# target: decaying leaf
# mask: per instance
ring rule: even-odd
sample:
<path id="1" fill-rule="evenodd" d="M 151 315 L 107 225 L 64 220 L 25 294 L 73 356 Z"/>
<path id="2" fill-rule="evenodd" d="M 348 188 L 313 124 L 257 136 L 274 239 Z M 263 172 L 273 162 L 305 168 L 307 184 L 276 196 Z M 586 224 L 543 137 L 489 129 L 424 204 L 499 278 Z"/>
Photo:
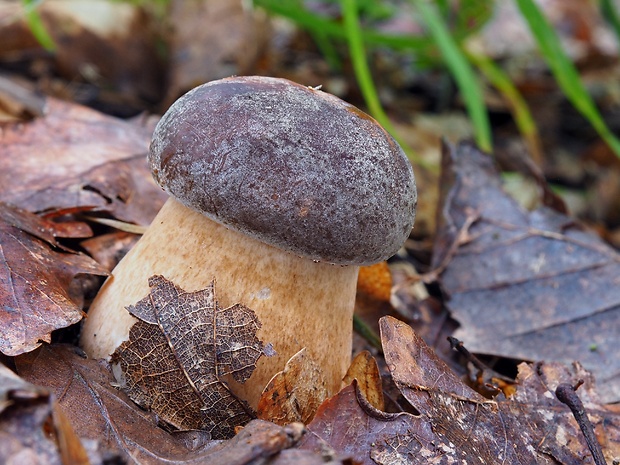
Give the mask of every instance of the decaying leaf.
<path id="1" fill-rule="evenodd" d="M 231 441 L 210 441 L 210 433 L 202 431 L 191 431 L 170 433 L 157 426 L 157 416 L 141 409 L 132 402 L 125 393 L 113 387 L 114 379 L 106 362 L 83 358 L 74 347 L 61 345 L 46 346 L 35 351 L 15 358 L 17 369 L 22 378 L 32 383 L 45 386 L 51 391 L 83 442 L 92 445 L 91 450 L 109 458 L 119 457 L 119 463 L 138 463 L 144 465 L 158 465 L 164 463 L 172 465 L 242 465 L 254 463 L 259 459 L 266 465 L 271 464 L 270 457 L 277 457 L 279 452 L 295 445 L 303 431 L 299 424 L 286 427 L 280 427 L 266 421 L 254 420 L 247 424 Z M 308 463 L 313 464 L 319 463 L 320 454 L 310 454 L 316 458 Z M 277 464 L 294 464 L 294 461 L 282 461 Z M 5 443 L 0 439 L 0 451 Z"/>
<path id="2" fill-rule="evenodd" d="M 258 403 L 257 414 L 259 418 L 271 421 L 280 425 L 284 425 L 294 422 L 307 423 L 311 421 L 315 411 L 327 396 L 327 390 L 321 369 L 309 355 L 307 350 L 303 348 L 288 361 L 283 370 L 275 375 L 265 388 Z"/>
<path id="3" fill-rule="evenodd" d="M 363 351 L 355 356 L 343 380 L 345 385 L 350 385 L 355 378 L 357 381 L 357 386 L 359 390 L 370 404 L 378 410 L 385 410 L 382 381 L 377 363 L 373 356 L 367 351 Z"/>
<path id="4" fill-rule="evenodd" d="M 376 300 L 385 302 L 389 302 L 391 297 L 392 281 L 392 277 L 387 262 L 383 261 L 373 265 L 360 267 L 357 285 L 357 289 L 358 295 L 361 294 L 366 297 Z"/>
<path id="5" fill-rule="evenodd" d="M 236 426 L 247 424 L 254 417 L 249 405 L 234 396 L 223 379 L 229 375 L 242 384 L 249 378 L 259 357 L 263 354 L 264 346 L 255 335 L 261 324 L 252 310 L 240 304 L 222 309 L 217 304 L 213 283 L 205 289 L 194 292 L 185 292 L 160 275 L 149 278 L 150 294 L 128 310 L 138 321 L 131 329 L 128 341 L 124 342 L 113 355 L 112 360 L 117 377 L 122 387 L 137 404 L 156 413 L 161 419 L 180 430 L 201 429 L 210 432 L 217 439 L 232 437 Z"/>
<path id="6" fill-rule="evenodd" d="M 620 331 L 620 255 L 593 233 L 585 230 L 570 217 L 545 207 L 529 212 L 525 211 L 502 190 L 500 177 L 490 158 L 467 143 L 454 147 L 446 146 L 444 150 L 443 173 L 442 218 L 434 248 L 434 267 L 446 266 L 439 283 L 449 296 L 447 306 L 462 327 L 453 335 L 462 340 L 470 351 L 529 360 L 555 360 L 566 364 L 578 359 L 596 377 L 602 399 L 607 402 L 620 400 L 620 346 L 617 342 Z"/>
<path id="7" fill-rule="evenodd" d="M 0 425 L 0 464 L 54 464 L 96 465 L 102 462 L 92 454 L 90 458 L 74 430 L 48 389 L 31 384 L 18 376 L 0 363 Z"/>
<path id="8" fill-rule="evenodd" d="M 0 137 L 4 156 L 0 157 L 0 200 L 28 210 L 37 212 L 55 209 L 89 206 L 109 212 L 116 218 L 124 221 L 147 225 L 168 196 L 153 182 L 145 157 L 152 132 L 151 128 L 114 118 L 75 104 L 47 98 L 45 115 L 27 123 L 3 125 Z"/>
<path id="9" fill-rule="evenodd" d="M 582 464 L 589 455 L 588 448 L 570 411 L 554 397 L 553 391 L 559 382 L 570 382 L 582 378 L 591 381 L 581 369 L 569 370 L 558 365 L 525 365 L 521 367 L 517 392 L 512 399 L 487 400 L 466 386 L 406 324 L 386 316 L 380 323 L 386 361 L 396 383 L 404 396 L 420 413 L 416 415 L 405 413 L 388 414 L 375 409 L 365 401 L 354 384 L 323 404 L 308 428 L 311 433 L 304 439 L 301 447 L 319 450 L 325 442 L 340 453 L 350 453 L 356 461 L 367 465 L 404 463 L 425 465 L 429 463 L 506 464 Z M 620 452 L 620 413 L 596 403 L 590 383 L 584 399 L 588 413 L 599 433 L 599 439 L 609 460 Z"/>
<path id="10" fill-rule="evenodd" d="M 65 230 L 58 234 L 55 224 L 22 210 L 0 203 L 0 351 L 6 355 L 13 356 L 35 349 L 43 341 L 50 342 L 51 332 L 78 322 L 84 316 L 80 307 L 71 299 L 70 286 L 75 276 L 81 274 L 107 275 L 106 271 L 86 255 L 64 251 L 56 241 L 55 236 L 62 234 Z"/>

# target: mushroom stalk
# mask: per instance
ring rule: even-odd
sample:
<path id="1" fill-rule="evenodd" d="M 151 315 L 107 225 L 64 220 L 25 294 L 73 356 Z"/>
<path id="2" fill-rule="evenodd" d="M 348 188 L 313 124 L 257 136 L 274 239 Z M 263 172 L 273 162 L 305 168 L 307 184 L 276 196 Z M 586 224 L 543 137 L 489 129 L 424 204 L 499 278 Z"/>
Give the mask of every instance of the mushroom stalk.
<path id="1" fill-rule="evenodd" d="M 276 356 L 261 358 L 252 376 L 245 384 L 229 383 L 234 393 L 256 409 L 262 390 L 274 374 L 282 369 L 289 358 L 304 347 L 323 370 L 329 396 L 337 392 L 350 361 L 352 333 L 352 321 L 358 266 L 344 266 L 319 263 L 276 248 L 220 224 L 170 198 L 162 208 L 145 234 L 115 268 L 92 304 L 82 330 L 81 343 L 87 354 L 94 358 L 108 358 L 129 335 L 129 331 L 136 321 L 125 308 L 149 294 L 148 277 L 160 274 L 188 292 L 205 288 L 215 278 L 218 301 L 223 308 L 240 302 L 255 311 L 262 325 L 258 335 L 265 343 L 272 343 Z"/>

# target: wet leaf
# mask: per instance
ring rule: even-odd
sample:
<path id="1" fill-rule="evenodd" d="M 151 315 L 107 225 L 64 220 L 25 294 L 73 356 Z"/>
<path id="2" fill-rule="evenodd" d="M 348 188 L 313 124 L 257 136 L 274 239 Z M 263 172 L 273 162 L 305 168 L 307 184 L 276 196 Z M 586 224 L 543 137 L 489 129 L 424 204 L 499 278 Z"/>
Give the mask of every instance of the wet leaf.
<path id="1" fill-rule="evenodd" d="M 553 390 L 559 382 L 570 382 L 580 378 L 587 380 L 588 387 L 584 397 L 589 416 L 593 421 L 607 457 L 617 457 L 620 447 L 620 413 L 601 405 L 596 399 L 589 375 L 579 368 L 571 370 L 559 365 L 522 365 L 515 396 L 509 399 L 487 400 L 465 385 L 406 324 L 386 316 L 380 323 L 386 360 L 395 382 L 407 400 L 419 411 L 419 415 L 404 413 L 389 414 L 373 408 L 360 394 L 355 383 L 324 403 L 307 429 L 312 433 L 303 440 L 301 447 L 317 451 L 326 444 L 340 453 L 348 453 L 363 464 L 393 464 L 402 463 L 425 465 L 429 463 L 506 464 L 582 464 L 589 455 L 587 446 L 570 411 L 554 397 Z"/>
<path id="2" fill-rule="evenodd" d="M 134 306 L 129 307 L 128 311 L 139 320 L 131 329 L 128 341 L 124 342 L 113 355 L 112 362 L 122 387 L 136 403 L 154 412 L 163 420 L 181 430 L 196 429 L 207 430 L 216 439 L 232 437 L 235 427 L 249 422 L 254 417 L 249 405 L 234 396 L 223 378 L 230 375 L 241 384 L 248 379 L 264 349 L 262 342 L 255 335 L 261 324 L 252 310 L 240 304 L 223 309 L 218 306 L 213 283 L 204 290 L 185 292 L 160 275 L 149 278 L 150 294 Z"/>
<path id="3" fill-rule="evenodd" d="M 148 225 L 167 197 L 153 181 L 145 160 L 152 129 L 102 114 L 78 105 L 47 98 L 45 115 L 28 123 L 3 125 L 0 137 L 4 156 L 0 158 L 0 200 L 31 211 L 45 211 L 55 209 L 79 207 L 92 207 L 109 212 L 120 220 Z"/>
<path id="4" fill-rule="evenodd" d="M 303 348 L 288 361 L 283 370 L 275 375 L 265 388 L 258 403 L 257 412 L 258 417 L 282 425 L 295 422 L 309 423 L 319 406 L 327 396 L 327 390 L 321 369 L 309 355 L 307 350 Z"/>
<path id="5" fill-rule="evenodd" d="M 71 285 L 76 275 L 83 274 L 106 275 L 107 271 L 83 254 L 71 253 L 61 248 L 54 237 L 67 232 L 61 226 L 59 235 L 55 223 L 43 219 L 20 209 L 16 209 L 0 203 L 0 351 L 7 355 L 13 356 L 35 349 L 44 341 L 49 343 L 52 331 L 69 326 L 81 320 L 83 316 L 82 310 L 71 298 Z"/>
<path id="6" fill-rule="evenodd" d="M 39 350 L 16 358 L 16 366 L 21 377 L 33 383 L 46 386 L 54 394 L 68 419 L 85 442 L 95 443 L 99 455 L 120 457 L 128 462 L 146 465 L 166 463 L 173 465 L 196 465 L 208 463 L 214 465 L 245 465 L 261 459 L 268 465 L 268 458 L 287 448 L 294 446 L 303 432 L 299 424 L 283 428 L 268 422 L 255 420 L 246 425 L 232 440 L 226 441 L 211 440 L 208 431 L 193 431 L 170 433 L 157 426 L 157 416 L 141 409 L 132 402 L 125 393 L 113 387 L 114 379 L 105 362 L 86 359 L 71 346 L 42 346 Z"/>
<path id="7" fill-rule="evenodd" d="M 446 270 L 440 275 L 440 283 L 449 296 L 447 306 L 462 327 L 453 335 L 462 340 L 469 351 L 530 360 L 554 360 L 566 363 L 579 359 L 596 377 L 603 400 L 607 402 L 620 400 L 620 347 L 617 343 L 620 326 L 620 255 L 593 233 L 586 230 L 569 217 L 548 208 L 542 208 L 529 212 L 523 210 L 502 190 L 500 177 L 490 158 L 466 143 L 454 147 L 446 146 L 444 152 L 442 218 L 434 249 L 433 266 Z"/>

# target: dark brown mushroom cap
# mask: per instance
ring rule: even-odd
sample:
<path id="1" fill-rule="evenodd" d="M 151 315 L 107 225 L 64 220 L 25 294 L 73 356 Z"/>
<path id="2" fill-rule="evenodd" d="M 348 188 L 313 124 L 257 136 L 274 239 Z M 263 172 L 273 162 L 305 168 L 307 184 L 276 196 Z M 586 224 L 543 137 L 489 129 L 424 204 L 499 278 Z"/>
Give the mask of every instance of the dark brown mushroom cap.
<path id="1" fill-rule="evenodd" d="M 161 119 L 154 133 L 149 160 L 154 177 L 163 189 L 182 203 L 216 221 L 274 246 L 311 259 L 338 264 L 365 265 L 383 260 L 395 254 L 409 234 L 413 225 L 417 197 L 412 167 L 399 145 L 376 121 L 355 107 L 329 94 L 282 79 L 261 77 L 234 77 L 207 83 L 192 90 L 175 102 Z"/>

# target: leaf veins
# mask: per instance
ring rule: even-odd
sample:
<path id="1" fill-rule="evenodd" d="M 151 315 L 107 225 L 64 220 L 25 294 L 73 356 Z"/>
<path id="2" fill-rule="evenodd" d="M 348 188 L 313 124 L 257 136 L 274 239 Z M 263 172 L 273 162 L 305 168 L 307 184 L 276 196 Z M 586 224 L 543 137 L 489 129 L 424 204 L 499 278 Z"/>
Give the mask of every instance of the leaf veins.
<path id="1" fill-rule="evenodd" d="M 132 328 L 128 340 L 119 346 L 112 358 L 116 376 L 123 388 L 136 403 L 154 412 L 164 421 L 181 430 L 198 429 L 209 431 L 214 439 L 233 437 L 235 426 L 247 424 L 254 416 L 248 404 L 234 396 L 223 379 L 227 374 L 243 384 L 250 376 L 265 348 L 255 334 L 261 325 L 254 312 L 240 303 L 224 309 L 219 307 L 215 295 L 213 282 L 205 289 L 194 292 L 186 292 L 161 276 L 152 276 L 149 280 L 150 294 L 135 305 L 126 309 L 139 320 Z"/>

